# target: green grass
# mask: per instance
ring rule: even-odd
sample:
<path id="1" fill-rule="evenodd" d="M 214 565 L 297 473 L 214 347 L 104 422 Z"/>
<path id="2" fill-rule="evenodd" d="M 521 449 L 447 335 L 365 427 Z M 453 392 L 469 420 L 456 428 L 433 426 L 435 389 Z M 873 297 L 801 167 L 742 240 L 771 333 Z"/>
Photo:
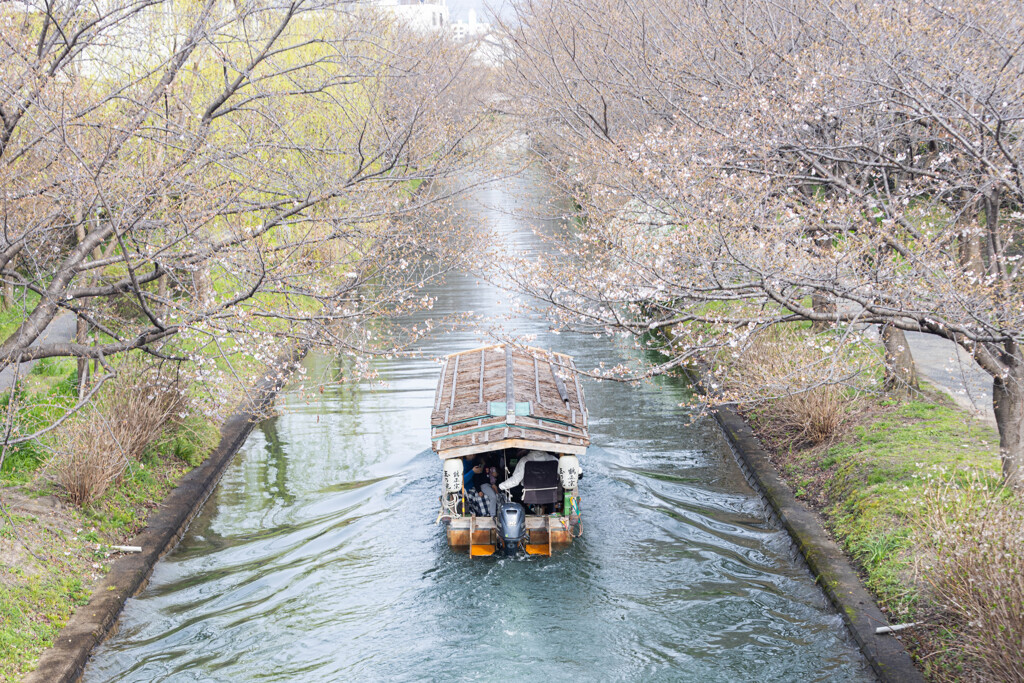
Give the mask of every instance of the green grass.
<path id="1" fill-rule="evenodd" d="M 928 399 L 893 405 L 892 401 L 881 401 L 865 420 L 828 447 L 807 450 L 790 455 L 784 469 L 797 493 L 807 493 L 809 481 L 818 480 L 826 502 L 825 511 L 830 529 L 847 552 L 862 566 L 868 587 L 879 597 L 881 603 L 901 618 L 912 618 L 920 592 L 910 576 L 917 502 L 931 478 L 941 472 L 944 478 L 968 482 L 979 476 L 997 486 L 1000 478 L 997 431 L 977 422 L 938 395 L 929 395 Z"/>
<path id="2" fill-rule="evenodd" d="M 39 360 L 32 370 L 31 374 L 43 377 L 58 377 L 63 378 L 73 371 L 77 374 L 77 363 L 74 359 L 68 358 L 44 358 Z"/>
<path id="3" fill-rule="evenodd" d="M 148 467 L 145 462 L 134 463 L 130 466 L 119 485 L 112 487 L 96 500 L 83 507 L 84 518 L 96 527 L 103 536 L 114 538 L 131 536 L 145 526 L 151 504 L 162 499 L 175 486 L 178 479 L 191 468 L 187 464 L 180 462 L 168 464 L 168 469 L 158 470 L 156 459 L 151 459 Z"/>
<path id="4" fill-rule="evenodd" d="M 47 572 L 31 575 L 21 568 L 0 568 L 0 577 L 5 588 L 0 593 L 0 652 L 6 653 L 0 659 L 0 680 L 9 681 L 19 680 L 21 673 L 29 667 L 42 649 L 49 646 L 60 629 L 64 626 L 76 607 L 87 602 L 89 594 L 81 579 L 73 574 Z"/>
<path id="5" fill-rule="evenodd" d="M 65 375 L 69 362 L 73 369 L 74 362 L 69 359 L 61 359 L 42 366 L 41 372 L 39 364 L 24 380 L 17 391 L 13 423 L 17 431 L 15 435 L 27 435 L 49 425 L 75 404 L 77 396 L 77 374 L 75 370 Z M 0 471 L 0 485 L 10 485 L 25 484 L 33 478 L 34 474 L 50 455 L 51 436 L 45 435 L 41 439 L 18 444 L 9 448 Z M 0 396 L 0 414 L 6 416 L 11 397 L 9 393 Z"/>
<path id="6" fill-rule="evenodd" d="M 218 444 L 220 437 L 220 430 L 207 419 L 196 415 L 190 415 L 172 429 L 168 430 L 148 447 L 143 459 L 174 457 L 192 467 L 199 465 Z"/>
<path id="7" fill-rule="evenodd" d="M 28 312 L 35 308 L 39 300 L 39 295 L 16 286 L 14 305 L 0 311 L 0 342 L 5 341 L 23 322 Z"/>

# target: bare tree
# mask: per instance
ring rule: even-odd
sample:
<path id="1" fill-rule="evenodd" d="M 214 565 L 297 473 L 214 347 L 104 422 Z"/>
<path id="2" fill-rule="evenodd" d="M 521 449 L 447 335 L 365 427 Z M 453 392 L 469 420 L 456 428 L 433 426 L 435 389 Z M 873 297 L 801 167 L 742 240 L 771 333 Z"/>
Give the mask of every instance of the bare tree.
<path id="1" fill-rule="evenodd" d="M 673 331 L 672 358 L 654 372 L 717 353 L 739 353 L 772 326 L 804 321 L 836 327 L 821 343 L 823 361 L 836 354 L 837 346 L 860 342 L 866 325 L 882 328 L 891 360 L 911 330 L 944 337 L 967 349 L 992 377 L 1004 476 L 1020 486 L 1024 459 L 1024 298 L 1021 287 L 1024 127 L 1024 20 L 1002 2 L 864 3 L 791 0 L 775 3 L 743 2 L 555 0 L 544 4 L 525 1 L 504 29 L 510 55 L 507 83 L 528 106 L 515 112 L 542 138 L 553 167 L 579 200 L 586 223 L 565 246 L 566 255 L 519 274 L 525 287 L 552 303 L 568 323 L 594 330 Z"/>
<path id="2" fill-rule="evenodd" d="M 269 360 L 281 343 L 364 349 L 374 332 L 364 322 L 420 299 L 416 289 L 432 271 L 418 259 L 427 255 L 444 262 L 460 245 L 426 221 L 412 221 L 440 200 L 433 182 L 472 162 L 481 121 L 467 55 L 437 35 L 406 30 L 361 3 L 331 0 L 184 3 L 161 0 L 31 0 L 3 5 L 0 39 L 0 179 L 3 233 L 0 242 L 0 273 L 8 302 L 14 289 L 26 295 L 27 315 L 18 330 L 0 343 L 0 367 L 39 358 L 69 356 L 107 368 L 112 355 L 136 351 L 179 360 L 198 357 L 208 347 Z M 56 343 L 39 335 L 63 311 L 78 317 L 75 340 Z"/>

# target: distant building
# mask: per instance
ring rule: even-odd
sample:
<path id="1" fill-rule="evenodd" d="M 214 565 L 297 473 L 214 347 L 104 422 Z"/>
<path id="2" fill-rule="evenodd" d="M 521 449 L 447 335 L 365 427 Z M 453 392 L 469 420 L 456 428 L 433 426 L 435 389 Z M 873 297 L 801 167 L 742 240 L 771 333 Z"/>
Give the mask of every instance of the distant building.
<path id="1" fill-rule="evenodd" d="M 446 0 L 378 0 L 377 4 L 393 13 L 398 19 L 410 27 L 422 30 L 430 30 L 441 31 L 450 27 L 450 16 Z"/>
<path id="2" fill-rule="evenodd" d="M 468 22 L 464 22 L 460 20 L 451 24 L 451 28 L 452 34 L 456 41 L 461 42 L 482 37 L 489 33 L 490 27 L 489 23 L 478 22 L 476 10 L 471 8 L 468 12 Z"/>

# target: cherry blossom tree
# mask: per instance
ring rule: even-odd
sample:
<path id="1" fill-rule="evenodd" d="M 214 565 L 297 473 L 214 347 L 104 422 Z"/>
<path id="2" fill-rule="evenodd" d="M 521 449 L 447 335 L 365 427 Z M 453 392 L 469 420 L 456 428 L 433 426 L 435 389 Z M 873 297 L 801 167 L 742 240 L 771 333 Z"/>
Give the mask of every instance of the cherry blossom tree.
<path id="1" fill-rule="evenodd" d="M 0 343 L 0 368 L 46 357 L 78 357 L 81 378 L 89 361 L 106 370 L 96 382 L 82 385 L 85 402 L 114 371 L 108 359 L 132 351 L 176 361 L 243 351 L 257 360 L 269 360 L 282 345 L 364 349 L 373 346 L 371 322 L 422 300 L 418 290 L 424 278 L 443 271 L 460 247 L 458 239 L 421 218 L 442 200 L 439 181 L 476 162 L 483 119 L 473 70 L 465 68 L 469 55 L 438 34 L 409 31 L 363 3 L 331 0 L 272 0 L 257 2 L 137 0 L 29 0 L 0 7 L 0 198 L 4 233 L 0 237 L 0 272 L 7 306 L 18 296 L 25 315 L 21 326 Z M 41 334 L 58 315 L 74 314 L 79 324 L 73 341 L 54 340 Z"/>
<path id="2" fill-rule="evenodd" d="M 1021 287 L 1024 133 L 1024 19 L 1003 2 L 744 2 L 556 0 L 541 3 L 525 0 L 503 28 L 510 57 L 505 73 L 511 113 L 529 128 L 552 169 L 580 204 L 581 225 L 548 261 L 516 271 L 523 287 L 550 303 L 566 324 L 593 331 L 670 332 L 669 358 L 652 372 L 725 354 L 743 354 L 779 326 L 810 322 L 820 329 L 818 371 L 788 376 L 790 392 L 820 381 L 846 381 L 852 368 L 836 362 L 852 344 L 865 345 L 865 329 L 880 329 L 892 370 L 899 376 L 904 331 L 920 331 L 963 346 L 991 376 L 1005 479 L 1016 486 L 1024 482 L 1024 298 Z"/>

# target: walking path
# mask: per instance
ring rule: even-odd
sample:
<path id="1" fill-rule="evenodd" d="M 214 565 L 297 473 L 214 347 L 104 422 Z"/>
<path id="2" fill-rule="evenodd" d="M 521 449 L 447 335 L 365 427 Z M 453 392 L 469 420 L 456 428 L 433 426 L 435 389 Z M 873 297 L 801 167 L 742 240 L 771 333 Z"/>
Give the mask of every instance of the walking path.
<path id="1" fill-rule="evenodd" d="M 71 313 L 64 313 L 53 319 L 40 336 L 31 346 L 36 346 L 44 343 L 63 342 L 69 341 L 74 337 L 76 329 L 76 316 Z M 13 384 L 17 375 L 23 377 L 29 373 L 38 361 L 33 360 L 16 365 L 11 365 L 0 371 L 0 392 L 9 390 Z"/>
<path id="2" fill-rule="evenodd" d="M 968 353 L 954 343 L 936 336 L 915 332 L 907 332 L 906 335 L 919 375 L 952 397 L 956 403 L 982 421 L 994 426 L 996 422 L 992 405 L 992 377 L 978 366 Z"/>

